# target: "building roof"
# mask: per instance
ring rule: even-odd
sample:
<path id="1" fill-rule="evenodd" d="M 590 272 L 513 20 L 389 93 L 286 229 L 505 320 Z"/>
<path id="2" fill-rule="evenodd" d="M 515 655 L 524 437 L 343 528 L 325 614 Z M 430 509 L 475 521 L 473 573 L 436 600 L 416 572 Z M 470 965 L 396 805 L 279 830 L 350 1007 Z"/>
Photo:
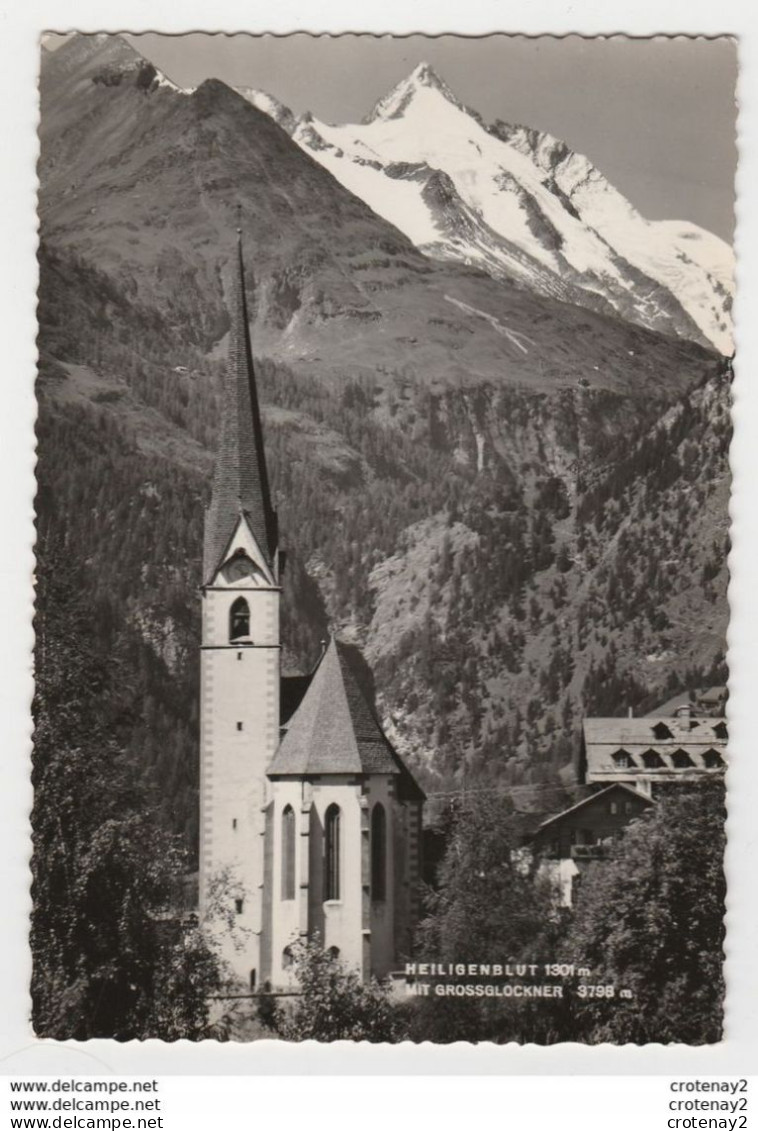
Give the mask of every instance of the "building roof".
<path id="1" fill-rule="evenodd" d="M 718 704 L 727 699 L 728 695 L 728 689 L 724 686 L 713 686 L 699 695 L 698 700 L 703 703 L 709 703 Z"/>
<path id="2" fill-rule="evenodd" d="M 612 756 L 617 753 L 641 756 L 649 752 L 671 756 L 680 751 L 690 755 L 704 755 L 711 749 L 723 754 L 726 746 L 727 732 L 724 718 L 695 716 L 688 712 L 670 716 L 652 716 L 625 718 L 586 718 L 583 724 L 588 780 L 595 773 L 607 773 L 616 768 Z M 701 760 L 696 758 L 695 767 L 700 766 Z M 664 768 L 670 769 L 667 763 Z"/>
<path id="3" fill-rule="evenodd" d="M 652 805 L 653 801 L 635 788 L 624 783 L 613 783 L 595 792 L 564 810 L 542 821 L 536 830 L 534 835 L 538 834 L 548 827 L 611 792 L 621 790 L 647 805 Z"/>
<path id="4" fill-rule="evenodd" d="M 385 735 L 350 666 L 345 645 L 332 639 L 325 651 L 302 700 L 291 718 L 279 748 L 268 771 L 269 776 L 292 775 L 304 776 L 326 774 L 384 774 L 399 775 L 403 784 L 421 796 L 421 791 L 407 768 Z"/>
<path id="5" fill-rule="evenodd" d="M 211 502 L 206 513 L 203 580 L 209 582 L 222 562 L 241 515 L 245 516 L 261 550 L 271 566 L 277 547 L 277 520 L 271 502 L 249 332 L 248 312 L 244 281 L 244 265 L 240 238 L 231 289 L 229 351 L 222 392 L 220 437 L 215 469 Z"/>
<path id="6" fill-rule="evenodd" d="M 724 726 L 724 720 L 710 716 L 705 717 L 688 714 L 681 714 L 673 716 L 652 716 L 625 718 L 586 718 L 583 724 L 585 742 L 589 753 L 590 747 L 624 748 L 639 747 L 667 750 L 676 747 L 699 749 L 712 746 L 723 747 L 726 741 L 717 730 Z"/>

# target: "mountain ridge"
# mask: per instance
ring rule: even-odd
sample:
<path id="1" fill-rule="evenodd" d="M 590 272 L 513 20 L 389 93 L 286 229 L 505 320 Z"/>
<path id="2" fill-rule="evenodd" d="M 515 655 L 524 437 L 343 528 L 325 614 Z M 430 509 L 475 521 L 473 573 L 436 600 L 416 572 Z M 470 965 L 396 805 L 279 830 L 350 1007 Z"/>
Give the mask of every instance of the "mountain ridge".
<path id="1" fill-rule="evenodd" d="M 732 352 L 730 321 L 733 261 L 724 241 L 688 222 L 644 220 L 587 159 L 547 133 L 498 121 L 488 126 L 477 112 L 465 106 L 428 64 L 421 63 L 378 102 L 359 125 L 327 125 L 308 113 L 298 117 L 278 110 L 280 122 L 293 138 L 371 207 L 406 233 L 421 250 L 432 256 L 478 264 L 495 277 L 512 278 L 542 294 L 558 293 L 567 301 L 615 313 L 639 324 L 714 345 L 726 355 Z M 430 180 L 442 173 L 447 176 L 448 196 L 444 213 L 423 195 Z M 415 167 L 409 180 L 394 170 L 404 165 Z"/>
<path id="2" fill-rule="evenodd" d="M 166 726 L 135 725 L 133 743 L 171 796 L 178 781 L 186 818 L 196 781 L 196 663 L 200 528 L 217 428 L 228 319 L 225 311 L 238 226 L 242 227 L 256 368 L 266 428 L 266 447 L 287 551 L 283 630 L 288 664 L 308 669 L 329 627 L 360 644 L 372 664 L 382 717 L 428 785 L 453 788 L 465 777 L 560 793 L 569 773 L 582 711 L 614 712 L 687 686 L 694 667 L 705 677 L 723 663 L 729 373 L 712 350 L 527 291 L 463 265 L 429 260 L 402 233 L 354 196 L 264 113 L 217 79 L 188 94 L 140 79 L 139 66 L 112 86 L 98 80 L 104 68 L 89 54 L 80 67 L 43 73 L 40 176 L 41 522 L 60 537 L 91 585 L 93 631 L 119 641 L 129 629 L 129 674 L 154 699 L 141 674 L 145 647 L 162 672 Z M 179 717 L 185 738 L 163 743 Z"/>

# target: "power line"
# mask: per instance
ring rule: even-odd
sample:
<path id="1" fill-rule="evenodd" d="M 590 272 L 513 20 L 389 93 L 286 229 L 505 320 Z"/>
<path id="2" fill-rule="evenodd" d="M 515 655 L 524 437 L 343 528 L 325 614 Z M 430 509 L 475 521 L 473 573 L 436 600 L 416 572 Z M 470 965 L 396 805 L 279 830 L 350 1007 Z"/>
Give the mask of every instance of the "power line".
<path id="1" fill-rule="evenodd" d="M 533 792 L 553 792 L 557 790 L 565 791 L 566 787 L 559 784 L 549 785 L 545 784 L 529 785 L 519 785 L 472 789 L 464 786 L 454 790 L 426 793 L 427 800 L 436 798 L 463 795 L 480 794 L 492 794 L 496 795 L 527 791 Z"/>

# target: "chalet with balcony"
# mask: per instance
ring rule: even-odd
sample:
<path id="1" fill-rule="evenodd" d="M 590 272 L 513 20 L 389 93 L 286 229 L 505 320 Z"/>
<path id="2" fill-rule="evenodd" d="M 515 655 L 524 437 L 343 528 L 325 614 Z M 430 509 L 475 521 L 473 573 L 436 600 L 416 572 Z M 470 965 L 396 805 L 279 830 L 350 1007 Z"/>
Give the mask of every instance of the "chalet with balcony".
<path id="1" fill-rule="evenodd" d="M 654 802 L 642 792 L 626 784 L 614 783 L 594 793 L 569 808 L 543 821 L 531 837 L 532 851 L 539 860 L 539 873 L 552 879 L 560 887 L 562 904 L 569 907 L 573 903 L 582 874 L 590 865 L 605 858 L 610 846 L 621 834 L 629 822 L 642 815 Z"/>

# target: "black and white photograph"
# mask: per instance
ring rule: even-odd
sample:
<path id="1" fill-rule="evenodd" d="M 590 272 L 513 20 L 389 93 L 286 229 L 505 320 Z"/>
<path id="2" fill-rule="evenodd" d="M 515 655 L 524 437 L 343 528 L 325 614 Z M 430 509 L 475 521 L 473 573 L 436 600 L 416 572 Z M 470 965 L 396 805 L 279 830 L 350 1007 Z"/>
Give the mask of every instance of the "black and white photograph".
<path id="1" fill-rule="evenodd" d="M 703 1046 L 723 1041 L 729 692 L 727 653 L 732 413 L 737 40 L 727 36 L 369 35 L 78 32 L 63 28 L 40 39 L 38 356 L 29 1018 L 35 1036 L 56 1041 L 319 1041 Z"/>

